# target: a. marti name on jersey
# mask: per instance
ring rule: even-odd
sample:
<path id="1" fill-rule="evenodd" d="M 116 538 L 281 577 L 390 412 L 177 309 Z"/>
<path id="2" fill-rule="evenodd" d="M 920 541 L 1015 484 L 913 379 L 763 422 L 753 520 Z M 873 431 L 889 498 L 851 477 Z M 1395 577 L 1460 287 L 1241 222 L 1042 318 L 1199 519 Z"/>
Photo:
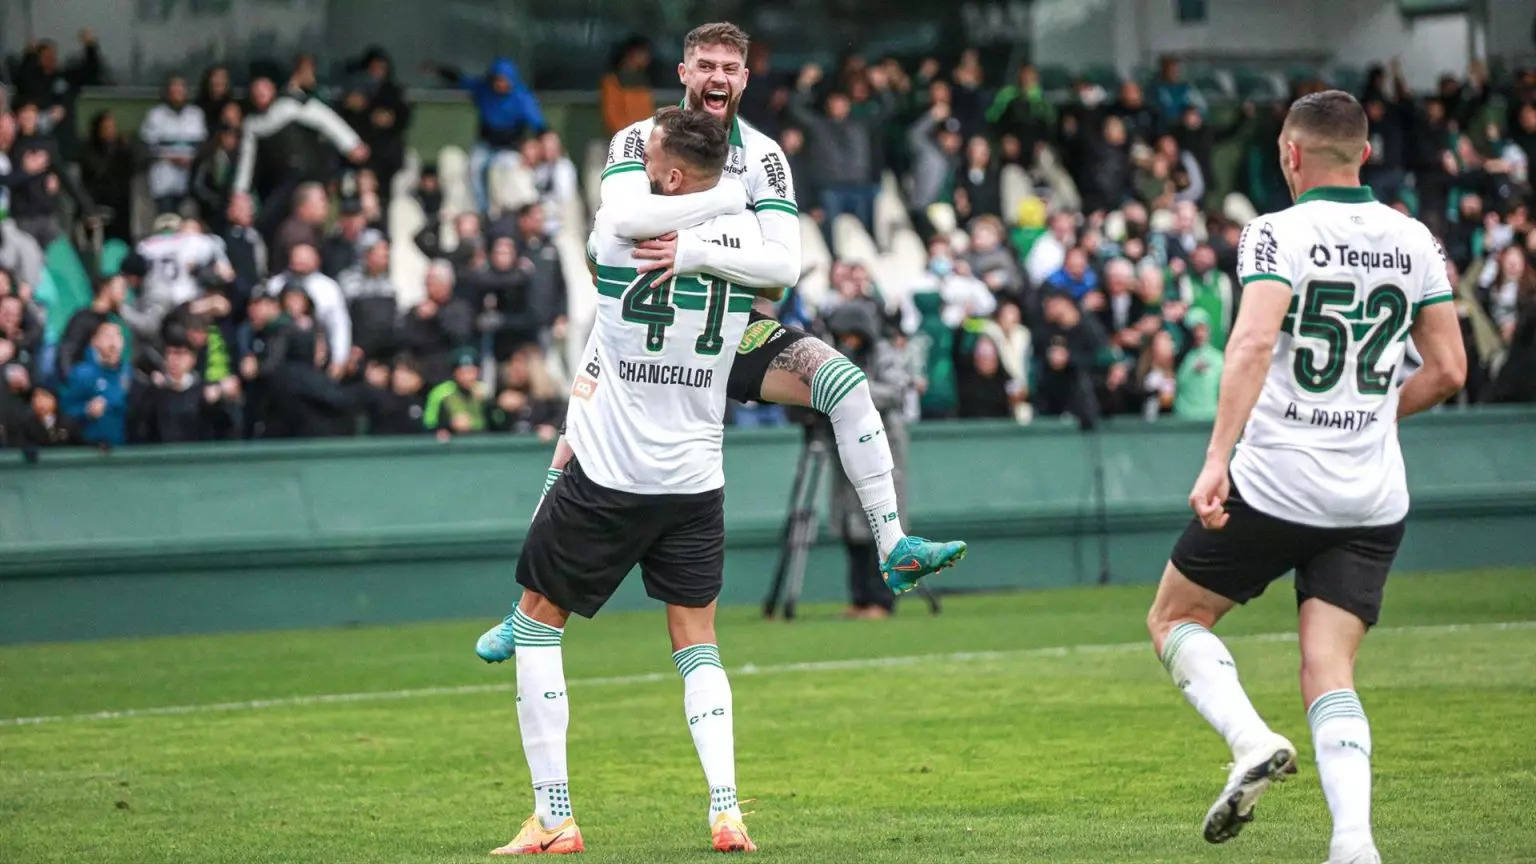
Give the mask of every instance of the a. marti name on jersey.
<path id="1" fill-rule="evenodd" d="M 712 385 L 713 369 L 665 364 L 626 361 L 620 360 L 617 373 L 621 379 L 629 382 L 683 386 L 704 389 Z"/>
<path id="2" fill-rule="evenodd" d="M 1369 425 L 1378 421 L 1377 411 L 1356 409 L 1342 410 L 1334 410 L 1319 408 L 1310 409 L 1310 417 L 1304 417 L 1295 403 L 1290 403 L 1284 415 L 1285 420 L 1304 421 L 1315 427 L 1350 430 L 1362 430 Z"/>
<path id="3" fill-rule="evenodd" d="M 1320 267 L 1328 266 L 1336 262 L 1344 266 L 1366 269 L 1387 269 L 1399 271 L 1404 276 L 1412 273 L 1412 260 L 1409 254 L 1395 247 L 1389 251 L 1363 250 L 1354 249 L 1344 244 L 1338 244 L 1330 247 L 1320 243 L 1312 247 L 1310 254 L 1313 264 Z"/>

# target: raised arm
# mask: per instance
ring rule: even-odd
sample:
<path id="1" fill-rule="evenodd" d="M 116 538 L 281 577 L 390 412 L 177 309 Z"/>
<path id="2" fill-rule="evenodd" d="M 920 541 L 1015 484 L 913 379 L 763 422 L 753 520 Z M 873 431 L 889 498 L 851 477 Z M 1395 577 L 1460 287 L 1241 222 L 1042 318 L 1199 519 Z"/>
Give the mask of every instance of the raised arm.
<path id="1" fill-rule="evenodd" d="M 596 217 L 601 230 L 632 240 L 650 239 L 696 225 L 718 216 L 742 212 L 747 202 L 746 191 L 740 182 L 727 177 L 711 190 L 686 195 L 664 196 L 653 194 L 644 167 L 645 128 L 637 124 L 617 134 L 610 145 L 608 164 L 602 175 L 600 190 L 601 206 Z"/>
<path id="2" fill-rule="evenodd" d="M 711 244 L 687 231 L 679 235 L 675 269 L 680 273 L 708 273 L 725 278 L 744 287 L 758 289 L 762 296 L 778 300 L 784 290 L 797 284 L 801 274 L 800 226 L 792 178 L 781 150 L 773 145 L 748 166 L 746 181 L 763 239 L 762 245 L 737 249 Z"/>

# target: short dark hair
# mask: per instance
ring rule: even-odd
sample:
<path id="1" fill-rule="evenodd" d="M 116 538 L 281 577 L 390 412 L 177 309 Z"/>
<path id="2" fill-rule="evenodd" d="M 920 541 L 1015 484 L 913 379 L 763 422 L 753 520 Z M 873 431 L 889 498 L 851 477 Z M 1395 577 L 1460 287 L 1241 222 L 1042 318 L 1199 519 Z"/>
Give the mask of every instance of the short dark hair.
<path id="1" fill-rule="evenodd" d="M 685 58 L 694 48 L 719 45 L 733 48 L 746 57 L 750 42 L 748 34 L 740 28 L 728 22 L 716 22 L 700 25 L 688 33 L 684 41 L 684 52 Z"/>
<path id="2" fill-rule="evenodd" d="M 670 106 L 659 110 L 655 116 L 656 125 L 663 130 L 662 149 L 668 154 L 681 159 L 704 174 L 717 175 L 722 171 L 728 158 L 730 145 L 726 129 L 717 118 L 705 111 Z"/>
<path id="3" fill-rule="evenodd" d="M 1300 97 L 1289 108 L 1284 127 L 1331 142 L 1365 143 L 1368 133 L 1368 119 L 1359 101 L 1349 93 L 1339 90 L 1326 90 Z M 1348 154 L 1338 153 L 1342 158 Z"/>

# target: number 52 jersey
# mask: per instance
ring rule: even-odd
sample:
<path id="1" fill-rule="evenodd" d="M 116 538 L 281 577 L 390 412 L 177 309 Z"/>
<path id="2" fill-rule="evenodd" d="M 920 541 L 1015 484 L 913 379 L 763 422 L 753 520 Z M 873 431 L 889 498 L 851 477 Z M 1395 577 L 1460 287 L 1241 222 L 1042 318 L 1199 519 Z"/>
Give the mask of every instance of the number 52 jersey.
<path id="1" fill-rule="evenodd" d="M 1231 473 L 1244 499 L 1262 513 L 1295 522 L 1324 527 L 1358 527 L 1396 523 L 1407 515 L 1408 497 L 1403 461 L 1396 432 L 1397 376 L 1415 315 L 1427 305 L 1452 300 L 1443 253 L 1424 224 L 1375 201 L 1367 187 L 1323 187 L 1306 192 L 1287 210 L 1255 219 L 1245 227 L 1239 246 L 1239 277 L 1248 291 L 1264 280 L 1289 286 L 1292 296 L 1262 390 L 1232 462 Z"/>
<path id="2" fill-rule="evenodd" d="M 632 242 L 597 229 L 587 251 L 596 264 L 598 299 L 596 319 L 573 384 L 567 415 L 566 437 L 587 476 L 605 488 L 638 494 L 690 494 L 720 489 L 724 484 L 722 442 L 728 375 L 752 307 L 753 291 L 708 275 L 680 275 L 663 283 L 637 271 Z M 762 234 L 753 212 L 716 218 L 689 230 L 707 241 L 739 248 L 762 245 Z"/>

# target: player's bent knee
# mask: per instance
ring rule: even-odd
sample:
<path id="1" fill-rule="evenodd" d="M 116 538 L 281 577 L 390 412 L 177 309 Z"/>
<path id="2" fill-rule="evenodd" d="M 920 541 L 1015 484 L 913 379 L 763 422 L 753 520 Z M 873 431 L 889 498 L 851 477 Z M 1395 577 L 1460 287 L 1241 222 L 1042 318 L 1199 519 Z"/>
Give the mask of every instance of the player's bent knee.
<path id="1" fill-rule="evenodd" d="M 1154 601 L 1147 614 L 1148 633 L 1157 649 L 1161 650 L 1162 641 L 1176 624 L 1187 621 L 1196 623 L 1208 629 L 1213 628 L 1222 615 L 1232 606 L 1232 602 L 1191 581 L 1170 562 L 1166 566 Z"/>
<path id="2" fill-rule="evenodd" d="M 535 621 L 557 628 L 564 628 L 569 616 L 568 612 L 543 595 L 529 589 L 525 589 L 518 605 L 523 614 Z"/>
<path id="3" fill-rule="evenodd" d="M 693 607 L 674 605 L 667 605 L 667 616 L 668 630 L 675 650 L 690 645 L 705 643 L 710 644 L 717 644 L 714 624 L 716 603 L 711 601 L 707 606 Z"/>

